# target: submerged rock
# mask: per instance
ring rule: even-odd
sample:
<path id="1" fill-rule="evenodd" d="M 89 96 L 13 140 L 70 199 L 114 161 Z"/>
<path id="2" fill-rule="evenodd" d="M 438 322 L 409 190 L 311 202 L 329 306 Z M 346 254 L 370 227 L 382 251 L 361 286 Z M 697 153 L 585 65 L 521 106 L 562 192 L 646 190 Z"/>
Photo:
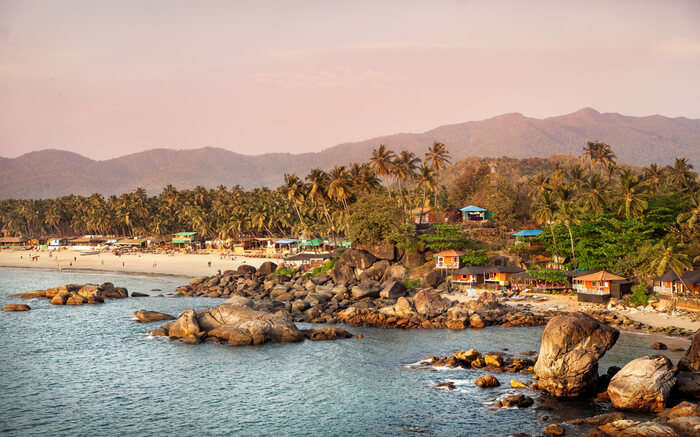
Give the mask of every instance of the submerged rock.
<path id="1" fill-rule="evenodd" d="M 27 305 L 25 304 L 8 304 L 2 308 L 2 311 L 7 312 L 17 312 L 28 311 L 32 309 Z"/>
<path id="2" fill-rule="evenodd" d="M 660 411 L 664 409 L 670 396 L 671 390 L 676 383 L 675 370 L 670 360 L 661 354 L 653 357 L 646 356 L 638 358 L 628 363 L 612 378 L 608 387 L 608 393 L 612 404 L 616 409 L 639 411 Z"/>
<path id="3" fill-rule="evenodd" d="M 514 395 L 510 395 L 506 397 L 501 400 L 497 401 L 496 406 L 500 408 L 501 407 L 514 408 L 525 408 L 530 406 L 534 404 L 534 400 L 531 398 L 522 394 L 516 394 Z"/>
<path id="4" fill-rule="evenodd" d="M 315 328 L 303 331 L 305 336 L 309 339 L 313 341 L 320 341 L 342 339 L 351 338 L 354 336 L 347 331 L 341 328 L 334 327 L 328 326 L 323 327 Z"/>
<path id="5" fill-rule="evenodd" d="M 582 313 L 574 313 L 569 315 L 556 316 L 549 321 L 543 331 L 540 352 L 534 369 L 538 378 L 537 387 L 557 397 L 576 397 L 596 387 L 598 376 L 598 361 L 615 343 L 619 336 L 619 331 L 601 323 L 589 316 Z"/>

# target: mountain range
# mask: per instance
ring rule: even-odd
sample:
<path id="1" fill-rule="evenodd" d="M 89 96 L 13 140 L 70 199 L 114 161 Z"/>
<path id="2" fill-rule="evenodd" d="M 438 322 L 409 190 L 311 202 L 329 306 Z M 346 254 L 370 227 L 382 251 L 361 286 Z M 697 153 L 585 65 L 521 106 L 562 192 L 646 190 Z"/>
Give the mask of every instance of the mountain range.
<path id="1" fill-rule="evenodd" d="M 672 164 L 675 157 L 687 157 L 696 167 L 700 166 L 700 119 L 672 118 L 659 115 L 636 117 L 612 113 L 601 113 L 588 107 L 569 114 L 541 119 L 527 117 L 519 113 L 510 113 L 483 120 L 441 126 L 422 133 L 401 133 L 337 145 L 315 153 L 246 155 L 219 148 L 208 147 L 188 150 L 154 149 L 107 160 L 97 161 L 69 151 L 50 149 L 28 153 L 15 158 L 0 158 L 0 198 L 46 198 L 73 194 L 88 195 L 96 192 L 106 195 L 123 193 L 142 186 L 153 195 L 169 184 L 182 189 L 201 185 L 207 187 L 240 185 L 247 189 L 262 186 L 277 187 L 282 183 L 284 173 L 295 173 L 302 177 L 312 168 L 328 169 L 335 165 L 368 160 L 374 147 L 383 144 L 396 151 L 406 149 L 421 156 L 434 141 L 446 143 L 454 162 L 471 156 L 490 157 L 508 156 L 513 158 L 544 157 L 556 154 L 580 155 L 587 141 L 594 140 L 610 143 L 620 162 L 633 165 Z"/>

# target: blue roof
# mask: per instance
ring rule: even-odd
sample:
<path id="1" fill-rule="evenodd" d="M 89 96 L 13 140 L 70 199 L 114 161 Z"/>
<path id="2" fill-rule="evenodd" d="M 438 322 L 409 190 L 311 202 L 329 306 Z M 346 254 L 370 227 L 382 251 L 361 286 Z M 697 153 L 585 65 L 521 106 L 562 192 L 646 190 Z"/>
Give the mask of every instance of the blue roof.
<path id="1" fill-rule="evenodd" d="M 295 239 L 281 239 L 283 240 L 274 241 L 275 244 L 288 244 L 295 243 L 298 241 Z"/>
<path id="2" fill-rule="evenodd" d="M 465 212 L 485 212 L 488 210 L 472 205 L 470 205 L 460 209 L 460 211 Z"/>
<path id="3" fill-rule="evenodd" d="M 537 229 L 539 230 L 522 230 L 518 232 L 512 234 L 513 236 L 520 237 L 533 237 L 538 236 L 544 231 Z"/>

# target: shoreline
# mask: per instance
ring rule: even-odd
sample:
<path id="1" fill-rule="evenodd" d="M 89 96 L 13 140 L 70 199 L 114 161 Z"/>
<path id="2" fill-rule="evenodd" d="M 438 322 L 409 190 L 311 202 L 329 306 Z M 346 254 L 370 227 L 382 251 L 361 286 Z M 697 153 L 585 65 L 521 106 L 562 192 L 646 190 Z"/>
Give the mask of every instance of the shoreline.
<path id="1" fill-rule="evenodd" d="M 191 278 L 214 275 L 219 271 L 234 270 L 243 264 L 251 265 L 257 268 L 265 261 L 280 263 L 280 259 L 262 258 L 255 258 L 240 256 L 223 256 L 219 254 L 168 254 L 136 253 L 117 256 L 110 252 L 87 255 L 82 255 L 78 252 L 68 251 L 52 251 L 42 250 L 30 251 L 0 250 L 0 267 L 38 269 L 58 271 L 86 271 L 164 275 Z"/>

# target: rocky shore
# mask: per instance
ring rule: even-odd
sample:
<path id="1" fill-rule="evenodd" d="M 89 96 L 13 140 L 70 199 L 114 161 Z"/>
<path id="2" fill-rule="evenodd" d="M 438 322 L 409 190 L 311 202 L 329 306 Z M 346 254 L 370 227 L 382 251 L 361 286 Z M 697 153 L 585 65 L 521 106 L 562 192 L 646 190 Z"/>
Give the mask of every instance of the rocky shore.
<path id="1" fill-rule="evenodd" d="M 107 282 L 100 284 L 68 284 L 42 290 L 37 290 L 11 295 L 9 297 L 28 299 L 49 299 L 51 304 L 56 305 L 72 305 L 95 304 L 104 303 L 105 299 L 119 299 L 129 297 L 128 289 L 121 287 L 115 287 L 111 282 Z"/>

